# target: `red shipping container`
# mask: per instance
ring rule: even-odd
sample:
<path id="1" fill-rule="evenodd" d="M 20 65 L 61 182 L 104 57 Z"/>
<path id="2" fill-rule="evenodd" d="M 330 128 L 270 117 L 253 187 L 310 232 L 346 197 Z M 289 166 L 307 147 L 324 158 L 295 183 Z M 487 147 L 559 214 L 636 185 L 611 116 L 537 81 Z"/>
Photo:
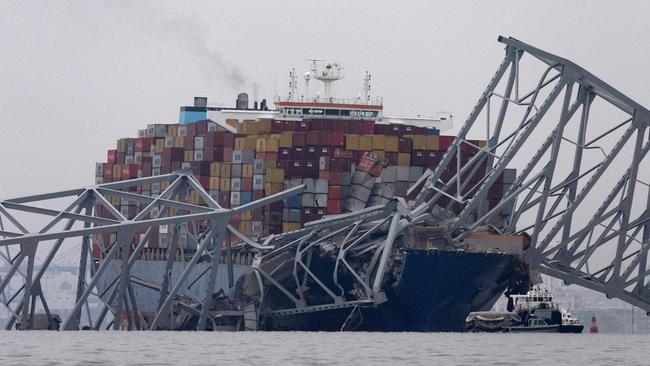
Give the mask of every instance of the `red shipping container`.
<path id="1" fill-rule="evenodd" d="M 233 148 L 231 147 L 224 147 L 223 152 L 223 161 L 227 161 L 228 162 L 232 161 L 232 154 Z"/>
<path id="2" fill-rule="evenodd" d="M 111 163 L 105 163 L 103 169 L 103 177 L 105 180 L 108 179 L 112 179 L 113 175 L 113 164 Z"/>
<path id="3" fill-rule="evenodd" d="M 385 157 L 388 162 L 388 165 L 398 165 L 398 153 L 394 152 L 385 152 Z"/>
<path id="4" fill-rule="evenodd" d="M 209 162 L 216 161 L 224 161 L 224 150 L 225 148 L 221 146 L 215 146 L 213 147 L 207 147 L 204 149 L 203 158 L 204 160 Z"/>
<path id="5" fill-rule="evenodd" d="M 323 130 L 323 121 L 320 119 L 310 119 L 308 120 L 309 124 L 309 129 L 312 131 L 318 131 Z"/>
<path id="6" fill-rule="evenodd" d="M 330 160 L 330 171 L 343 172 L 351 172 L 352 158 L 346 157 L 335 157 L 331 159 Z"/>
<path id="7" fill-rule="evenodd" d="M 262 221 L 263 219 L 263 212 L 262 208 L 257 208 L 252 210 L 251 211 L 252 220 L 254 221 Z M 253 191 L 253 196 L 255 196 L 255 191 Z M 261 192 L 263 198 L 263 192 Z M 257 198 L 253 198 L 254 200 Z"/>
<path id="8" fill-rule="evenodd" d="M 139 166 L 136 164 L 124 164 L 122 167 L 122 179 L 130 179 L 137 178 L 137 174 Z"/>
<path id="9" fill-rule="evenodd" d="M 296 177 L 303 176 L 304 172 L 303 167 L 304 169 L 304 165 L 303 161 L 296 160 L 292 161 L 291 161 L 287 164 L 286 168 L 284 167 L 286 174 L 286 176 L 292 177 Z"/>
<path id="10" fill-rule="evenodd" d="M 172 161 L 171 163 L 170 170 L 173 171 L 177 171 L 181 169 L 182 163 L 181 161 Z"/>
<path id="11" fill-rule="evenodd" d="M 185 125 L 186 127 L 186 136 L 191 136 L 192 138 L 196 136 L 197 134 L 197 128 L 196 123 L 189 123 Z M 187 146 L 186 144 L 185 146 Z"/>
<path id="12" fill-rule="evenodd" d="M 114 149 L 112 150 L 108 150 L 107 153 L 107 163 L 111 164 L 115 164 L 116 162 L 116 155 L 117 151 Z"/>
<path id="13" fill-rule="evenodd" d="M 295 131 L 303 131 L 305 132 L 310 130 L 311 129 L 310 122 L 306 121 L 302 121 L 295 123 L 294 128 Z"/>
<path id="14" fill-rule="evenodd" d="M 318 145 L 319 139 L 319 132 L 317 131 L 308 131 L 306 135 L 306 146 L 314 146 Z"/>
<path id="15" fill-rule="evenodd" d="M 351 122 L 347 120 L 334 120 L 335 129 L 333 130 L 338 131 L 349 131 L 350 129 L 350 124 Z"/>
<path id="16" fill-rule="evenodd" d="M 337 186 L 342 184 L 342 172 L 336 171 L 330 171 L 328 175 L 329 175 L 328 183 L 331 185 L 337 185 Z"/>
<path id="17" fill-rule="evenodd" d="M 374 134 L 382 135 L 386 135 L 389 134 L 389 129 L 390 131 L 389 125 L 383 124 L 376 124 L 374 127 Z"/>
<path id="18" fill-rule="evenodd" d="M 196 127 L 196 134 L 198 135 L 205 134 L 207 131 L 208 122 L 207 120 L 203 120 L 194 123 Z"/>
<path id="19" fill-rule="evenodd" d="M 210 183 L 209 185 L 210 180 L 209 171 L 208 169 L 208 174 L 207 176 L 203 175 L 195 175 L 195 177 L 206 191 L 210 189 Z"/>
<path id="20" fill-rule="evenodd" d="M 151 147 L 154 143 L 154 138 L 139 138 L 135 139 L 135 151 L 138 152 L 150 151 Z"/>
<path id="21" fill-rule="evenodd" d="M 337 131 L 332 131 L 329 138 L 330 146 L 340 147 L 344 147 L 345 145 L 345 135 L 343 131 L 339 130 Z"/>
<path id="22" fill-rule="evenodd" d="M 443 135 L 439 136 L 439 150 L 444 151 L 448 150 L 451 145 L 452 144 L 455 137 L 453 136 L 441 136 Z"/>
<path id="23" fill-rule="evenodd" d="M 141 166 L 142 176 L 144 177 L 151 176 L 152 172 L 152 168 L 151 163 L 143 163 Z"/>
<path id="24" fill-rule="evenodd" d="M 184 144 L 183 146 L 185 150 L 194 150 L 195 146 L 195 135 L 189 135 L 189 134 L 184 137 Z"/>
<path id="25" fill-rule="evenodd" d="M 241 191 L 244 192 L 248 192 L 252 191 L 253 179 L 251 178 L 242 178 L 241 181 Z"/>
<path id="26" fill-rule="evenodd" d="M 293 135 L 292 142 L 292 146 L 295 147 L 302 147 L 306 145 L 306 139 L 307 133 L 305 132 L 294 132 Z"/>
<path id="27" fill-rule="evenodd" d="M 125 160 L 125 153 L 123 152 L 116 152 L 115 159 L 115 164 L 123 164 Z"/>
<path id="28" fill-rule="evenodd" d="M 337 199 L 328 199 L 327 204 L 327 213 L 330 214 L 338 214 L 342 213 L 342 207 L 341 200 Z"/>
<path id="29" fill-rule="evenodd" d="M 252 200 L 258 200 L 264 197 L 265 195 L 264 190 L 253 190 L 252 193 Z M 260 211 L 260 216 L 259 220 L 261 220 L 261 209 L 259 209 Z M 256 210 L 258 210 L 257 208 Z"/>
<path id="30" fill-rule="evenodd" d="M 227 132 L 208 132 L 204 137 L 204 148 L 211 148 L 216 146 L 229 147 L 234 147 L 234 138 L 235 138 L 234 134 Z"/>
<path id="31" fill-rule="evenodd" d="M 373 134 L 375 129 L 375 122 L 371 120 L 363 120 L 358 122 L 360 122 L 360 131 L 357 133 L 364 134 Z"/>
<path id="32" fill-rule="evenodd" d="M 329 146 L 331 143 L 330 139 L 331 133 L 331 131 L 319 131 L 318 134 L 318 141 L 317 145 L 322 146 Z"/>
<path id="33" fill-rule="evenodd" d="M 343 199 L 342 194 L 343 191 L 341 186 L 339 185 L 330 185 L 328 188 L 328 199 L 337 200 Z"/>
<path id="34" fill-rule="evenodd" d="M 404 137 L 400 137 L 398 141 L 398 152 L 405 153 L 410 153 L 412 149 L 412 139 Z"/>
<path id="35" fill-rule="evenodd" d="M 210 175 L 210 166 L 211 162 L 207 161 L 195 161 L 190 163 L 193 175 L 198 176 L 204 176 L 209 177 Z"/>

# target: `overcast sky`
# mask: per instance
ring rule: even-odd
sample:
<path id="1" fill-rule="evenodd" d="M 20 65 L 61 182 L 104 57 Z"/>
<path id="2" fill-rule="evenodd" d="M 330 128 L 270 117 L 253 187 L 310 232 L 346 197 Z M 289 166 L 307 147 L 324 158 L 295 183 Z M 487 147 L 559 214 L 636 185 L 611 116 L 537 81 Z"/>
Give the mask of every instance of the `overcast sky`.
<path id="1" fill-rule="evenodd" d="M 4 198 L 92 184 L 95 161 L 105 161 L 106 150 L 113 147 L 118 137 L 136 136 L 137 130 L 152 122 L 169 123 L 177 122 L 179 105 L 190 104 L 194 95 L 207 96 L 212 103 L 232 104 L 238 90 L 254 95 L 254 84 L 258 84 L 257 96 L 272 99 L 275 93 L 286 94 L 287 73 L 291 66 L 302 72 L 308 67 L 303 58 L 314 57 L 343 62 L 346 68 L 345 97 L 358 94 L 364 69 L 373 72 L 375 94 L 383 96 L 386 111 L 397 114 L 431 114 L 437 111 L 452 111 L 459 127 L 503 58 L 503 46 L 496 42 L 498 34 L 511 36 L 575 61 L 646 106 L 650 106 L 650 2 L 574 1 L 447 2 L 327 1 L 133 2 L 59 1 L 0 1 L 0 169 L 3 173 L 0 196 Z"/>

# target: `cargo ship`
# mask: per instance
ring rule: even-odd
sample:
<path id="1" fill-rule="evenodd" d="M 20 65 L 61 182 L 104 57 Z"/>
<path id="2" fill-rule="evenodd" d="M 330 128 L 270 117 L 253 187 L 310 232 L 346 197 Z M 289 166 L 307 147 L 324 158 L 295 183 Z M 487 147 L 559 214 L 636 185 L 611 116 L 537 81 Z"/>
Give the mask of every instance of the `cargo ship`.
<path id="1" fill-rule="evenodd" d="M 428 170 L 437 166 L 455 137 L 441 134 L 453 126 L 453 116 L 446 112 L 430 117 L 404 117 L 384 115 L 383 100 L 371 95 L 371 75 L 365 72 L 361 94 L 354 99 L 341 99 L 333 97 L 331 85 L 344 77 L 341 63 L 321 64 L 319 60 L 312 60 L 311 68 L 304 75 L 304 89 L 300 93 L 295 69 L 290 72 L 288 97 L 275 99 L 272 107 L 265 99 L 250 104 L 247 93 L 237 95 L 234 107 L 210 106 L 205 97 L 196 97 L 192 106 L 181 107 L 179 123 L 150 125 L 138 131 L 138 137 L 118 139 L 116 149 L 108 150 L 106 162 L 97 163 L 96 182 L 103 183 L 170 173 L 181 170 L 191 171 L 209 195 L 223 207 L 236 207 L 295 186 L 305 185 L 302 194 L 236 216 L 229 223 L 242 234 L 255 240 L 299 230 L 309 222 L 386 203 L 396 197 L 407 197 L 409 190 Z M 525 236 L 506 238 L 491 235 L 488 230 L 468 237 L 463 248 L 448 247 L 434 228 L 425 226 L 410 231 L 410 244 L 399 249 L 391 283 L 387 285 L 385 302 L 356 315 L 348 309 L 302 314 L 257 315 L 255 329 L 280 330 L 338 330 L 342 329 L 408 331 L 463 331 L 466 315 L 473 311 L 489 310 L 503 292 L 526 287 L 526 272 L 519 258 L 526 245 Z M 172 254 L 168 249 L 173 227 L 161 227 L 153 236 L 130 272 L 142 285 L 133 288 L 138 306 L 138 317 L 152 318 L 159 300 L 157 279 L 162 278 L 168 258 L 173 258 L 172 279 L 177 277 L 197 248 L 197 237 L 202 228 L 184 225 L 179 232 L 179 246 Z M 250 289 L 251 265 L 260 251 L 240 245 L 231 253 L 235 281 L 229 281 L 226 266 L 219 266 L 215 289 L 232 310 L 242 311 L 257 295 Z M 210 263 L 207 259 L 200 261 L 179 294 L 190 299 L 204 297 Z M 489 193 L 490 202 L 496 204 L 515 177 L 515 172 L 507 170 Z M 143 207 L 127 199 L 116 199 L 111 202 L 126 218 L 135 217 Z M 98 261 L 107 251 L 107 243 L 116 242 L 110 233 L 93 241 L 93 258 Z M 116 267 L 105 272 L 99 284 L 100 295 L 105 296 L 120 270 Z M 136 192 L 156 197 L 168 187 L 163 184 L 144 184 Z M 327 270 L 334 266 L 325 254 L 319 259 L 313 258 L 314 266 Z M 270 310 L 279 310 L 284 305 L 271 297 L 264 305 Z M 191 191 L 186 200 L 193 204 L 204 204 L 198 194 Z M 315 80 L 323 83 L 317 92 L 309 93 L 310 85 Z M 169 328 L 178 329 L 189 321 L 186 316 Z M 352 281 L 343 281 L 347 292 L 354 293 Z M 463 149 L 461 159 L 468 159 L 474 152 Z M 486 141 L 472 140 L 473 146 L 484 147 Z M 456 214 L 453 204 L 448 214 Z"/>

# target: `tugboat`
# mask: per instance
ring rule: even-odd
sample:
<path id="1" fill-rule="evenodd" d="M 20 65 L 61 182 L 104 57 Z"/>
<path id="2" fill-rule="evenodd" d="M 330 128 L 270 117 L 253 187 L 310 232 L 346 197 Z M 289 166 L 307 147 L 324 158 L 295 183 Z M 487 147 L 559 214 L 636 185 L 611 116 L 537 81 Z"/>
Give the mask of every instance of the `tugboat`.
<path id="1" fill-rule="evenodd" d="M 581 333 L 584 327 L 577 318 L 573 317 L 568 311 L 560 308 L 559 304 L 553 301 L 553 297 L 547 288 L 543 290 L 538 286 L 523 295 L 509 295 L 513 305 L 512 311 L 506 312 L 478 312 L 470 313 L 466 320 L 466 330 L 473 332 L 497 331 L 504 332 L 540 332 L 563 333 Z"/>

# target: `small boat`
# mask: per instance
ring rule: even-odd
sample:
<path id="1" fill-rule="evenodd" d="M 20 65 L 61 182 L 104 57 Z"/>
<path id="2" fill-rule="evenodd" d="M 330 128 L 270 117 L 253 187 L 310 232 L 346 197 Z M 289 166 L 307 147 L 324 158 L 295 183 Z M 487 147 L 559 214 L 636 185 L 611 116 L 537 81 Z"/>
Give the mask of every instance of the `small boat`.
<path id="1" fill-rule="evenodd" d="M 474 312 L 469 314 L 466 320 L 466 330 L 472 332 L 540 332 L 563 333 L 581 333 L 584 327 L 577 318 L 573 317 L 567 310 L 560 308 L 559 304 L 555 302 L 549 290 L 536 287 L 522 295 L 511 295 L 512 305 L 508 312 Z"/>
<path id="2" fill-rule="evenodd" d="M 523 332 L 546 333 L 556 333 L 560 332 L 561 325 L 557 324 L 549 324 L 543 319 L 537 317 L 533 315 L 524 323 L 520 325 L 505 328 L 505 332 L 518 333 Z"/>

